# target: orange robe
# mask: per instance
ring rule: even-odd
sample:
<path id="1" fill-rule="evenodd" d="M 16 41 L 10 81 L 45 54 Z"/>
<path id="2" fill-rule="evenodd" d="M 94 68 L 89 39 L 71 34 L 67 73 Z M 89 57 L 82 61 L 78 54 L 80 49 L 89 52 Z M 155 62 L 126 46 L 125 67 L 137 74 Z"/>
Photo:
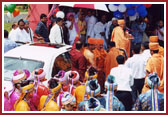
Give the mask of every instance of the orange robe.
<path id="1" fill-rule="evenodd" d="M 92 53 L 89 49 L 85 48 L 83 53 L 89 64 L 89 65 L 93 65 L 91 66 L 95 67 L 94 54 L 95 53 Z"/>
<path id="2" fill-rule="evenodd" d="M 151 73 L 156 72 L 160 79 L 160 84 L 158 88 L 159 91 L 163 93 L 164 93 L 164 59 L 162 55 L 158 54 L 153 54 L 151 58 L 148 59 L 146 67 L 146 70 Z M 149 90 L 149 87 L 148 87 L 146 79 L 145 78 L 145 83 L 143 89 L 142 88 L 142 93 L 144 93 Z"/>
<path id="3" fill-rule="evenodd" d="M 104 66 L 105 70 L 104 69 L 105 73 L 105 80 L 106 80 L 108 75 L 109 75 L 111 69 L 118 66 L 118 64 L 116 60 L 116 58 L 119 54 L 120 56 L 120 50 L 115 47 L 112 47 L 106 57 L 105 60 Z"/>
<path id="4" fill-rule="evenodd" d="M 130 55 L 130 40 L 127 38 L 126 37 L 123 30 L 120 26 L 116 26 L 118 27 L 115 27 L 112 33 L 111 40 L 112 41 L 114 41 L 116 45 L 116 48 L 125 49 L 127 53 L 128 58 Z"/>
<path id="5" fill-rule="evenodd" d="M 105 71 L 104 64 L 107 53 L 103 48 L 100 50 L 97 49 L 97 47 L 94 51 L 93 49 L 94 54 L 94 58 L 96 66 L 96 68 L 98 71 L 98 75 L 97 79 L 99 84 L 100 84 L 101 88 L 101 90 L 103 90 L 105 81 L 105 78 L 104 69 Z"/>

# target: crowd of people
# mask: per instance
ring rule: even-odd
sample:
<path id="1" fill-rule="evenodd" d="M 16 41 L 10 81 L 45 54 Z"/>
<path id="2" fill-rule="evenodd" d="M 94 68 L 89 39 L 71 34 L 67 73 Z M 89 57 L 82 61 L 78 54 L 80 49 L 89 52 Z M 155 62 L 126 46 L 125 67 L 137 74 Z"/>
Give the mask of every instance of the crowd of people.
<path id="1" fill-rule="evenodd" d="M 131 29 L 126 28 L 126 24 L 124 19 L 118 19 L 113 17 L 111 21 L 107 22 L 106 15 L 102 15 L 100 21 L 96 18 L 94 10 L 89 10 L 86 16 L 81 8 L 78 13 L 70 12 L 66 13 L 66 20 L 62 18 L 53 16 L 49 18 L 45 14 L 41 14 L 39 24 L 38 22 L 34 35 L 27 20 L 19 20 L 18 24 L 12 24 L 12 30 L 9 35 L 7 31 L 4 32 L 4 37 L 12 42 L 8 42 L 8 46 L 5 45 L 5 52 L 17 46 L 18 45 L 10 45 L 16 42 L 21 42 L 30 43 L 35 42 L 33 38 L 35 38 L 37 42 L 47 42 L 61 44 L 68 44 L 73 46 L 70 52 L 71 60 L 71 70 L 67 72 L 63 70 L 59 71 L 54 77 L 48 80 L 48 86 L 43 85 L 43 81 L 46 81 L 45 76 L 45 71 L 41 68 L 34 70 L 31 74 L 27 71 L 23 70 L 16 70 L 12 79 L 13 87 L 12 91 L 4 91 L 5 100 L 4 105 L 6 111 L 132 111 L 130 110 L 139 111 L 164 111 L 164 36 L 163 21 L 160 21 L 157 29 L 147 41 L 143 42 L 143 34 L 146 28 L 146 22 L 141 18 L 132 23 Z M 47 28 L 47 19 L 51 20 L 50 29 Z M 7 44 L 6 39 L 3 44 Z"/>

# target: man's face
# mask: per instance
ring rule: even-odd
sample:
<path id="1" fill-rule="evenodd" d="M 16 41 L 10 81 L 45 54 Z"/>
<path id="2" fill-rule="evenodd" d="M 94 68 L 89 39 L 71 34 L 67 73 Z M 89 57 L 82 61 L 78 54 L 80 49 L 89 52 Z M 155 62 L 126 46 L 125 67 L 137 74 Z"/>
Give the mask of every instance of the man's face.
<path id="1" fill-rule="evenodd" d="M 90 50 L 94 50 L 95 49 L 95 45 L 91 44 L 90 43 L 89 48 Z"/>
<path id="2" fill-rule="evenodd" d="M 163 21 L 160 21 L 159 24 L 160 27 L 163 27 Z"/>
<path id="3" fill-rule="evenodd" d="M 88 16 L 90 17 L 92 15 L 90 10 L 89 12 L 88 10 Z"/>
<path id="4" fill-rule="evenodd" d="M 72 15 L 70 15 L 69 19 L 71 22 L 74 18 L 74 16 Z"/>
<path id="5" fill-rule="evenodd" d="M 113 20 L 112 23 L 112 24 L 116 26 L 118 24 L 117 20 Z"/>
<path id="6" fill-rule="evenodd" d="M 104 24 L 106 21 L 106 16 L 104 14 L 101 19 L 101 22 Z"/>
<path id="7" fill-rule="evenodd" d="M 63 25 L 63 20 L 62 20 L 58 22 L 58 25 L 61 26 Z"/>
<path id="8" fill-rule="evenodd" d="M 18 25 L 17 23 L 14 23 L 15 25 L 13 29 L 15 29 L 13 30 L 17 29 Z"/>
<path id="9" fill-rule="evenodd" d="M 20 22 L 19 24 L 19 28 L 22 30 L 23 30 L 25 25 L 24 22 Z"/>
<path id="10" fill-rule="evenodd" d="M 29 28 L 29 23 L 25 23 L 25 28 Z"/>
<path id="11" fill-rule="evenodd" d="M 68 111 L 73 111 L 73 105 L 69 104 L 68 104 L 66 105 L 65 106 L 65 110 Z"/>
<path id="12" fill-rule="evenodd" d="M 47 17 L 43 17 L 42 20 L 43 22 L 47 22 Z"/>

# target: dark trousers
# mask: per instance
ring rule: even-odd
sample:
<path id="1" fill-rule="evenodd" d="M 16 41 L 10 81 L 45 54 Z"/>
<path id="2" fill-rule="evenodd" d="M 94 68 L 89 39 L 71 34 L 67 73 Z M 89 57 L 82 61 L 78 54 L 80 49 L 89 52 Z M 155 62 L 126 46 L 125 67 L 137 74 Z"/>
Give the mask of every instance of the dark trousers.
<path id="1" fill-rule="evenodd" d="M 101 90 L 101 94 L 104 93 L 104 87 L 105 79 L 105 75 L 103 71 L 98 71 L 98 75 L 97 79 L 99 84 L 100 84 Z"/>
<path id="2" fill-rule="evenodd" d="M 139 94 L 141 94 L 142 89 L 144 85 L 145 79 L 145 78 L 141 79 L 134 79 L 134 86 L 133 84 L 132 88 L 133 102 L 135 102 Z"/>
<path id="3" fill-rule="evenodd" d="M 127 111 L 131 111 L 133 103 L 132 98 L 131 92 L 127 91 L 117 91 L 115 96 L 122 102 L 125 107 L 126 112 Z"/>

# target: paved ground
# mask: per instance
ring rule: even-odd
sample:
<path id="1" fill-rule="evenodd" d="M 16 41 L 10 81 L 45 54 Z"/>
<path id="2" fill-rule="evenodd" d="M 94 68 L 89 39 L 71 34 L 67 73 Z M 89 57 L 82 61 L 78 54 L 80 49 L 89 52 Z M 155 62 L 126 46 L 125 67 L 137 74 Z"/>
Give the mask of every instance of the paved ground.
<path id="1" fill-rule="evenodd" d="M 6 14 L 5 12 L 4 16 L 4 23 L 7 23 L 18 22 L 19 19 L 24 19 L 27 15 L 29 13 L 23 12 L 25 13 L 20 13 L 18 16 L 13 18 L 14 19 L 9 19 Z"/>

